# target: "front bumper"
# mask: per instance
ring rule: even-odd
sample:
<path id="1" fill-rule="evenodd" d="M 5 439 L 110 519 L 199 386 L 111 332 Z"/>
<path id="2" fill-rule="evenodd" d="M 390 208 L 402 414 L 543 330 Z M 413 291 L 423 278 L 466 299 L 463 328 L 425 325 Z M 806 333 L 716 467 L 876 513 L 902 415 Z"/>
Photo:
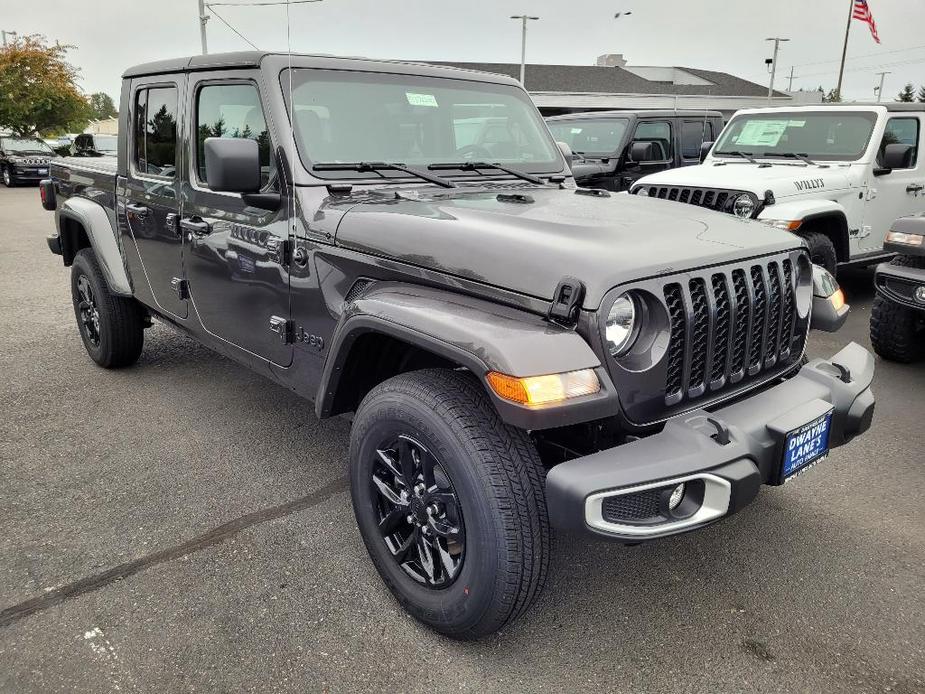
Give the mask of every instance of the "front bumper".
<path id="1" fill-rule="evenodd" d="M 691 531 L 738 511 L 753 500 L 762 484 L 779 484 L 784 441 L 787 433 L 832 411 L 829 440 L 830 449 L 843 445 L 869 428 L 873 417 L 874 397 L 870 387 L 874 372 L 874 358 L 867 350 L 853 342 L 828 360 L 817 359 L 806 365 L 792 378 L 722 408 L 695 411 L 667 422 L 661 433 L 563 463 L 550 470 L 545 484 L 550 521 L 558 528 L 582 531 L 633 542 Z M 687 508 L 684 517 L 669 516 L 662 522 L 637 523 L 606 520 L 604 508 L 609 497 L 644 502 L 644 493 L 673 488 L 683 482 L 698 490 L 694 505 Z"/>
<path id="2" fill-rule="evenodd" d="M 905 266 L 899 266 L 886 263 L 877 266 L 874 280 L 877 293 L 885 299 L 919 311 L 925 311 L 925 304 L 916 301 L 914 297 L 916 288 L 925 286 L 925 269 Z"/>

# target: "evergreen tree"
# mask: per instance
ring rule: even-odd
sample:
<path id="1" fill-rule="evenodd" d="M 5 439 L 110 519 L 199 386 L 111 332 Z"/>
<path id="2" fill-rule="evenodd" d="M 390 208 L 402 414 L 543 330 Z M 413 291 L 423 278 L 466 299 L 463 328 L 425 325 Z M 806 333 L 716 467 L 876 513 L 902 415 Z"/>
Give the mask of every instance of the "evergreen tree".
<path id="1" fill-rule="evenodd" d="M 922 85 L 919 89 L 917 99 L 920 102 L 925 102 L 925 85 Z"/>
<path id="2" fill-rule="evenodd" d="M 915 99 L 915 93 L 914 88 L 912 83 L 907 83 L 903 88 L 898 95 L 896 101 L 903 102 L 913 102 Z"/>

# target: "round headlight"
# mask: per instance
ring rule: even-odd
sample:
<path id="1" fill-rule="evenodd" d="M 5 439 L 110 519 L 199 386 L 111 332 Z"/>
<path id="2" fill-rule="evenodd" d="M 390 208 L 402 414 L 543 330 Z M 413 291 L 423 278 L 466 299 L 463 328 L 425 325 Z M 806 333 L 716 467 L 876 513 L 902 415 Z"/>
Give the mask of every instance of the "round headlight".
<path id="1" fill-rule="evenodd" d="M 608 348 L 612 356 L 617 357 L 626 353 L 634 342 L 637 332 L 637 305 L 635 299 L 630 294 L 622 294 L 614 303 L 609 313 L 605 326 L 605 336 Z"/>
<path id="2" fill-rule="evenodd" d="M 639 187 L 641 188 L 637 189 L 636 194 L 640 196 L 647 197 L 649 194 L 648 189 L 644 187 Z"/>
<path id="3" fill-rule="evenodd" d="M 735 198 L 733 205 L 733 213 L 738 217 L 744 219 L 750 219 L 755 211 L 756 205 L 750 196 L 746 194 L 742 194 Z"/>

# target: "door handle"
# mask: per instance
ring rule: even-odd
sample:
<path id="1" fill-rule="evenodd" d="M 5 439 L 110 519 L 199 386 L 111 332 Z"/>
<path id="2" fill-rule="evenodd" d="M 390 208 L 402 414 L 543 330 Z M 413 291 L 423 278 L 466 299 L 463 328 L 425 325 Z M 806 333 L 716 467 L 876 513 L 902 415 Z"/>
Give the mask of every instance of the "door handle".
<path id="1" fill-rule="evenodd" d="M 138 218 L 140 220 L 144 220 L 150 211 L 149 208 L 143 205 L 131 203 L 127 203 L 125 206 L 127 213 Z"/>
<path id="2" fill-rule="evenodd" d="M 187 218 L 180 219 L 180 226 L 182 230 L 189 232 L 197 236 L 205 236 L 211 233 L 211 225 L 197 216 Z"/>
<path id="3" fill-rule="evenodd" d="M 925 188 L 922 184 L 911 184 L 906 186 L 906 193 L 917 193 L 921 191 Z"/>

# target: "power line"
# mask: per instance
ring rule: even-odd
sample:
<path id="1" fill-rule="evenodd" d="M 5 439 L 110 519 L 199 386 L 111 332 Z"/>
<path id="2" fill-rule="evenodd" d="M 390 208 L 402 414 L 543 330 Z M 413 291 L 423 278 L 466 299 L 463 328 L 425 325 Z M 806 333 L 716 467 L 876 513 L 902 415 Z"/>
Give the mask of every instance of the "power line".
<path id="1" fill-rule="evenodd" d="M 253 6 L 257 6 L 290 5 L 322 2 L 322 0 L 290 0 L 290 2 L 275 0 L 269 0 L 262 2 L 225 2 L 207 3 L 207 7 L 222 6 L 242 7 Z"/>
<path id="2" fill-rule="evenodd" d="M 247 43 L 256 50 L 260 50 L 257 46 L 246 37 L 233 26 L 209 5 L 210 9 L 215 16 L 230 29 Z"/>
<path id="3" fill-rule="evenodd" d="M 925 55 L 921 58 L 912 60 L 898 61 L 876 65 L 858 67 L 846 68 L 845 72 L 875 71 L 880 68 L 893 67 L 904 65 L 925 63 Z M 830 71 L 794 75 L 796 80 L 810 77 L 830 75 Z"/>
<path id="4" fill-rule="evenodd" d="M 877 57 L 891 54 L 898 53 L 925 48 L 925 45 L 919 45 L 905 48 L 859 55 L 847 58 L 847 60 L 855 60 L 872 57 Z M 833 60 L 817 61 L 799 64 L 795 64 L 795 67 L 799 67 L 835 63 L 839 63 L 838 59 Z"/>

